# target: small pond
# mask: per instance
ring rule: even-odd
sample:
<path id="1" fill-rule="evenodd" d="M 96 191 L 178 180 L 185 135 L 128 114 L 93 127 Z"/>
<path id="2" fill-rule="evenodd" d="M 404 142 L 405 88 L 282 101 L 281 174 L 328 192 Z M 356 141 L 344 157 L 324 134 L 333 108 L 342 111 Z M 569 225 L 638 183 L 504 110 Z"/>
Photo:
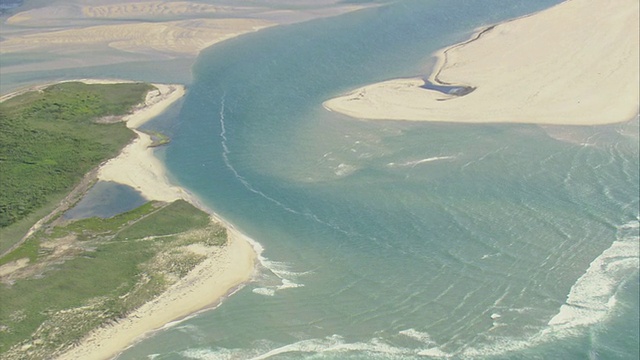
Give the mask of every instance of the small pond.
<path id="1" fill-rule="evenodd" d="M 138 191 L 128 186 L 112 182 L 98 181 L 77 204 L 62 216 L 66 219 L 80 219 L 92 217 L 108 218 L 133 209 L 142 205 L 147 201 Z"/>

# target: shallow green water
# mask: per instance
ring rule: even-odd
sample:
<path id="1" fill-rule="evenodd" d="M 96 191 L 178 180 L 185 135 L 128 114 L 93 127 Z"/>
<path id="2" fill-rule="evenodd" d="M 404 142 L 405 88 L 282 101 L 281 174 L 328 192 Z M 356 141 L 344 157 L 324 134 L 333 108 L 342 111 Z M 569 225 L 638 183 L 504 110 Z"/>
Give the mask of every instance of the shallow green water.
<path id="1" fill-rule="evenodd" d="M 459 1 L 404 1 L 335 18 L 265 30 L 218 45 L 204 52 L 193 69 L 194 80 L 180 110 L 164 117 L 159 126 L 172 135 L 172 143 L 161 153 L 176 180 L 198 195 L 209 206 L 260 243 L 261 263 L 256 279 L 213 310 L 170 327 L 124 352 L 120 359 L 298 359 L 302 358 L 341 359 L 486 358 L 497 359 L 638 359 L 638 257 L 639 179 L 638 120 L 616 125 L 592 127 L 542 127 L 531 125 L 476 125 L 357 121 L 322 109 L 322 101 L 361 85 L 385 79 L 426 74 L 432 62 L 427 55 L 446 45 L 465 39 L 475 27 L 538 10 L 558 1 Z"/>

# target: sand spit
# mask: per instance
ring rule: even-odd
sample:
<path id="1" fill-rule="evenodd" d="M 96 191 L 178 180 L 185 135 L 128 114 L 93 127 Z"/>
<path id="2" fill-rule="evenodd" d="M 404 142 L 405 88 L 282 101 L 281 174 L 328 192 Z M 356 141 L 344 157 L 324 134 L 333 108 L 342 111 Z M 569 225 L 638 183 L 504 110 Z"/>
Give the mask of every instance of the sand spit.
<path id="1" fill-rule="evenodd" d="M 437 53 L 438 62 L 428 81 L 437 84 L 475 88 L 471 93 L 459 96 L 422 88 L 426 81 L 420 78 L 391 80 L 363 87 L 343 96 L 324 102 L 327 109 L 358 118 L 377 119 L 479 123 L 501 122 L 576 125 L 593 125 L 627 121 L 637 116 L 639 104 L 639 4 L 637 0 L 620 0 L 605 2 L 597 2 L 586 0 L 570 0 L 538 13 L 509 21 L 481 30 L 468 41 L 452 46 Z"/>

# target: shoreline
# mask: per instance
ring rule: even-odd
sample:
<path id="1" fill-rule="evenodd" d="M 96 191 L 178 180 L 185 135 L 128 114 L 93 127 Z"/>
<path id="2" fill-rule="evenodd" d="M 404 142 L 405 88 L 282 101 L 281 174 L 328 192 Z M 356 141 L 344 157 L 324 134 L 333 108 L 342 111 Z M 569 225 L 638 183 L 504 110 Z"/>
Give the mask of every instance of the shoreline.
<path id="1" fill-rule="evenodd" d="M 117 156 L 105 162 L 92 171 L 98 180 L 115 182 L 129 186 L 141 192 L 144 199 L 169 202 L 181 199 L 208 213 L 213 221 L 220 223 L 227 231 L 227 243 L 206 253 L 207 258 L 184 277 L 157 297 L 115 323 L 98 328 L 87 334 L 81 342 L 60 355 L 58 359 L 101 359 L 114 357 L 147 336 L 176 322 L 219 305 L 225 298 L 239 289 L 253 277 L 258 254 L 252 240 L 205 206 L 193 194 L 169 181 L 164 164 L 154 156 L 151 136 L 136 129 L 161 113 L 185 95 L 186 91 L 184 85 L 151 83 L 156 89 L 149 92 L 143 105 L 121 119 L 137 136 L 132 142 L 125 146 Z M 92 84 L 111 84 L 135 81 L 125 80 L 108 80 L 80 79 L 62 81 L 35 86 L 4 95 L 2 101 L 25 92 L 40 89 L 57 83 L 76 81 Z M 29 232 L 36 230 L 40 220 Z"/>
<path id="2" fill-rule="evenodd" d="M 631 0 L 621 0 L 614 3 L 601 4 L 582 0 L 564 1 L 548 9 L 478 29 L 466 40 L 434 52 L 437 61 L 428 79 L 433 84 L 471 89 L 463 95 L 425 89 L 425 79 L 419 77 L 395 79 L 364 86 L 323 103 L 325 109 L 360 119 L 479 123 L 520 123 L 554 125 L 600 125 L 624 122 L 636 118 L 639 110 L 638 69 L 638 2 Z"/>

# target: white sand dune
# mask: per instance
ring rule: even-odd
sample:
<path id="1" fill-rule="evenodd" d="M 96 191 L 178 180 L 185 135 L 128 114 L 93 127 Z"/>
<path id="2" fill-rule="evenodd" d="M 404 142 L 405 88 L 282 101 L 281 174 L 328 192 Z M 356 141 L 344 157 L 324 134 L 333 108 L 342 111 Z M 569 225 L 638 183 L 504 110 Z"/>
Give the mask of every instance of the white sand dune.
<path id="1" fill-rule="evenodd" d="M 73 4 L 58 4 L 60 5 L 42 7 L 20 12 L 8 18 L 5 23 L 9 25 L 31 26 L 38 27 L 42 27 L 50 24 L 50 19 L 60 19 L 59 25 L 64 25 L 64 19 L 73 19 L 82 16 L 82 11 L 81 7 Z"/>
<path id="2" fill-rule="evenodd" d="M 474 91 L 462 97 L 422 88 L 424 81 L 418 78 L 392 80 L 363 87 L 343 96 L 325 102 L 325 108 L 357 118 L 423 121 L 477 122 L 499 122 L 578 125 L 590 125 L 622 122 L 637 116 L 639 104 L 639 2 L 635 0 L 620 0 L 601 2 L 586 0 L 570 0 L 542 12 L 496 25 L 480 32 L 469 41 L 450 47 L 438 53 L 439 60 L 430 79 L 432 83 L 475 87 Z"/>

